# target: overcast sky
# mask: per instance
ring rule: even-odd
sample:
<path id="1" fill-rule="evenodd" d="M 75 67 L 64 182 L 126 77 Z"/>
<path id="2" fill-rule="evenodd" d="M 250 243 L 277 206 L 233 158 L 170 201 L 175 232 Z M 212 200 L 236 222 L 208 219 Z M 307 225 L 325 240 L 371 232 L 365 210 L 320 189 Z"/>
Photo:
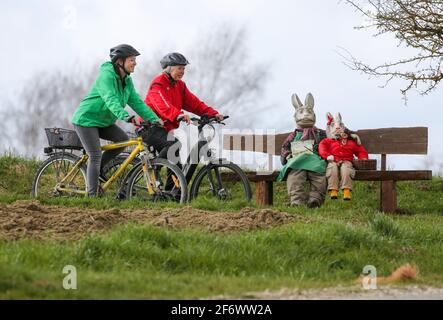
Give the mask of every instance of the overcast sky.
<path id="1" fill-rule="evenodd" d="M 0 16 L 1 49 L 0 56 L 4 70 L 0 79 L 0 96 L 13 96 L 16 92 L 31 75 L 41 69 L 77 65 L 82 66 L 98 60 L 107 60 L 110 47 L 120 43 L 130 43 L 143 53 L 138 60 L 143 62 L 143 54 L 160 49 L 166 52 L 174 50 L 184 51 L 200 32 L 209 30 L 217 23 L 232 23 L 244 25 L 249 29 L 249 47 L 253 61 L 269 62 L 272 67 L 272 78 L 266 90 L 266 102 L 276 107 L 263 116 L 263 128 L 275 128 L 279 132 L 291 131 L 295 125 L 292 119 L 293 109 L 290 102 L 291 94 L 295 92 L 304 100 L 306 93 L 313 92 L 316 102 L 317 126 L 325 128 L 325 112 L 341 112 L 346 125 L 353 130 L 370 128 L 420 126 L 429 126 L 429 154 L 438 162 L 443 163 L 443 153 L 440 140 L 443 135 L 443 115 L 442 102 L 443 92 L 441 87 L 424 98 L 412 91 L 406 107 L 400 93 L 401 83 L 394 82 L 386 88 L 378 88 L 384 81 L 380 79 L 371 79 L 344 66 L 343 58 L 336 52 L 344 47 L 355 56 L 367 62 L 380 63 L 407 54 L 408 50 L 397 47 L 397 41 L 391 36 L 372 38 L 374 32 L 355 30 L 354 27 L 364 22 L 363 18 L 343 1 L 331 0 L 232 0 L 142 1 L 132 0 L 128 1 L 90 0 L 86 1 L 38 0 L 2 0 Z M 421 156 L 394 157 L 390 165 L 404 169 L 418 168 L 424 160 Z"/>

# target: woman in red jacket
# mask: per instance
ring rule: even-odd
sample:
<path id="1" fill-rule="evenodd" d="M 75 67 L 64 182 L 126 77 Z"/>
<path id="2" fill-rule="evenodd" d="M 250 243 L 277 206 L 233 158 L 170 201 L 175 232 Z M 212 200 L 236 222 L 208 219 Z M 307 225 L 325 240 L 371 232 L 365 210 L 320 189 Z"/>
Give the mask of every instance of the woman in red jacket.
<path id="1" fill-rule="evenodd" d="M 189 63 L 187 59 L 180 53 L 173 52 L 168 54 L 162 58 L 160 62 L 163 72 L 152 80 L 144 102 L 164 121 L 164 128 L 155 127 L 144 135 L 144 140 L 147 144 L 151 145 L 160 153 L 158 157 L 168 158 L 172 163 L 177 163 L 179 159 L 178 153 L 179 153 L 180 144 L 176 138 L 168 139 L 168 133 L 179 127 L 180 121 L 184 121 L 189 125 L 191 121 L 189 115 L 184 114 L 183 110 L 193 113 L 199 116 L 206 114 L 210 117 L 216 117 L 219 121 L 223 121 L 224 117 L 218 111 L 207 105 L 196 97 L 187 87 L 185 83 L 181 80 L 185 73 L 185 68 Z M 168 149 L 175 144 L 177 145 L 173 148 L 175 151 L 175 159 L 171 159 L 171 155 L 167 157 Z M 192 175 L 191 171 L 188 175 Z"/>
<path id="2" fill-rule="evenodd" d="M 222 122 L 223 116 L 216 110 L 208 106 L 197 98 L 187 87 L 185 83 L 181 80 L 184 76 L 186 64 L 190 64 L 185 57 L 179 53 L 168 53 L 160 62 L 163 73 L 154 78 L 150 85 L 145 101 L 148 106 L 153 109 L 158 116 L 165 122 L 165 127 L 168 132 L 173 129 L 178 128 L 181 118 L 189 124 L 190 122 L 190 117 L 184 114 L 183 110 L 196 114 L 200 116 L 206 114 L 211 117 L 215 116 Z"/>
<path id="3" fill-rule="evenodd" d="M 355 154 L 359 160 L 368 159 L 368 152 L 363 146 L 359 145 L 352 139 L 348 139 L 349 133 L 347 129 L 337 132 L 340 138 L 336 139 L 327 138 L 322 140 L 319 145 L 319 153 L 321 157 L 328 161 L 328 165 L 326 171 L 326 175 L 328 182 L 328 190 L 330 193 L 331 199 L 337 199 L 340 179 L 341 181 L 341 188 L 343 191 L 343 200 L 351 200 L 352 179 L 355 175 L 355 171 L 352 162 Z"/>

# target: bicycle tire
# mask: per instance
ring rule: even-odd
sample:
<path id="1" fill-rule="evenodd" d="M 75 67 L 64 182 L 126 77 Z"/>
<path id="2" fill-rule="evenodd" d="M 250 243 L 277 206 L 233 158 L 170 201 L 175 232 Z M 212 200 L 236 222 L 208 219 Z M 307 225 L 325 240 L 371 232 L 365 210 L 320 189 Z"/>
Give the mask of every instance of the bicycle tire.
<path id="1" fill-rule="evenodd" d="M 190 194 L 190 200 L 193 200 L 203 193 L 207 194 L 209 196 L 216 197 L 220 200 L 236 200 L 234 199 L 250 201 L 252 198 L 252 193 L 249 181 L 246 175 L 239 166 L 231 162 L 220 159 L 218 162 L 213 162 L 200 169 L 191 185 Z M 218 186 L 218 190 L 214 189 L 210 178 L 212 174 L 211 171 L 214 171 L 219 178 L 217 182 Z M 233 198 L 232 196 L 233 192 L 239 192 L 241 191 L 245 194 Z M 224 171 L 230 170 L 232 173 L 225 172 L 224 176 L 221 171 L 224 167 Z M 236 182 L 240 182 L 240 189 L 234 185 Z M 223 182 L 222 177 L 228 178 L 229 175 L 230 179 Z M 225 185 L 220 186 L 221 182 Z M 225 186 L 229 186 L 230 190 Z"/>
<path id="2" fill-rule="evenodd" d="M 154 202 L 167 201 L 171 201 L 181 203 L 185 203 L 187 200 L 187 184 L 185 176 L 179 167 L 162 158 L 158 158 L 151 161 L 151 167 L 155 173 L 156 181 L 159 183 L 154 194 L 150 194 L 148 186 L 145 185 L 143 167 L 141 162 L 132 169 L 133 173 L 129 178 L 127 185 L 126 194 L 129 199 L 137 198 Z M 170 170 L 178 181 L 179 189 L 174 187 L 170 190 L 166 190 L 168 177 L 171 176 Z"/>
<path id="3" fill-rule="evenodd" d="M 52 155 L 42 163 L 33 178 L 31 194 L 32 197 L 51 197 L 62 196 L 62 192 L 55 190 L 56 184 L 61 180 L 62 176 L 59 174 L 65 174 L 69 172 L 75 164 L 79 161 L 80 157 L 74 155 L 69 153 L 63 153 L 59 152 Z M 86 174 L 86 166 L 82 165 L 78 171 L 82 174 L 77 174 L 74 181 L 68 186 L 77 190 L 86 192 L 87 185 Z M 64 171 L 56 173 L 57 169 L 54 165 L 57 162 L 59 162 L 58 166 Z M 51 163 L 52 165 L 52 169 L 56 168 L 55 172 L 51 172 Z"/>

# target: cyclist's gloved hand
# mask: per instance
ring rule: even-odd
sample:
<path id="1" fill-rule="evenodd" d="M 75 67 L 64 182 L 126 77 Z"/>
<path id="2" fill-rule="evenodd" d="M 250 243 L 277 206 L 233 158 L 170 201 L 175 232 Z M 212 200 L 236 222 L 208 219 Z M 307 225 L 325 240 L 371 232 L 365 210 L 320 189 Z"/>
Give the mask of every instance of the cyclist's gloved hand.
<path id="1" fill-rule="evenodd" d="M 215 117 L 219 122 L 220 120 L 220 122 L 224 120 L 224 116 L 221 114 L 216 114 Z"/>
<path id="2" fill-rule="evenodd" d="M 182 114 L 177 117 L 177 121 L 184 121 L 189 125 L 191 122 L 190 116 L 188 115 Z"/>
<path id="3" fill-rule="evenodd" d="M 132 116 L 128 116 L 126 119 L 126 122 L 131 123 L 136 126 L 140 126 L 140 121 L 133 115 Z"/>
<path id="4" fill-rule="evenodd" d="M 156 123 L 163 127 L 164 125 L 164 121 L 161 119 L 160 119 L 156 121 Z"/>

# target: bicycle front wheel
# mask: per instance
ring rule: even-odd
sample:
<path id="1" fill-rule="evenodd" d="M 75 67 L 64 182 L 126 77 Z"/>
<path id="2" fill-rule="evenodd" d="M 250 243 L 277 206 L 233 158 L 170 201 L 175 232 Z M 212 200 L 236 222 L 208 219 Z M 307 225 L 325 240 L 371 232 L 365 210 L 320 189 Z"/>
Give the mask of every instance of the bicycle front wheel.
<path id="1" fill-rule="evenodd" d="M 154 202 L 172 202 L 185 203 L 187 199 L 187 185 L 185 176 L 177 166 L 164 159 L 158 158 L 152 161 L 145 173 L 143 169 L 143 164 L 141 163 L 134 168 L 134 172 L 129 179 L 128 185 L 126 193 L 129 200 L 134 198 Z"/>
<path id="2" fill-rule="evenodd" d="M 240 167 L 233 163 L 220 160 L 218 163 L 211 163 L 205 166 L 199 171 L 192 184 L 190 194 L 190 200 L 194 199 L 198 197 L 203 196 L 210 198 L 215 198 L 224 201 L 250 201 L 252 197 L 252 193 L 249 181 L 247 177 Z"/>
<path id="3" fill-rule="evenodd" d="M 71 195 L 86 196 L 86 167 L 82 165 L 79 169 L 72 173 L 70 179 L 65 179 L 72 170 L 80 158 L 74 155 L 65 153 L 56 153 L 45 160 L 37 171 L 33 179 L 31 195 L 34 197 L 55 197 Z"/>

